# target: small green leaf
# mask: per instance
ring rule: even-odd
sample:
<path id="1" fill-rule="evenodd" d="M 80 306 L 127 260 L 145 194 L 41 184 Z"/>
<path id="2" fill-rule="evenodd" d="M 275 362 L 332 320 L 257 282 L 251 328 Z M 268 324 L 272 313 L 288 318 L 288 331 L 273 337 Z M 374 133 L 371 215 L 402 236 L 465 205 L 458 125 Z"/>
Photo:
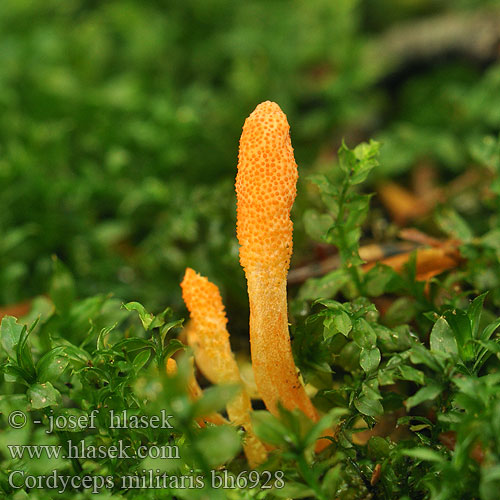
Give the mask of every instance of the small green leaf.
<path id="1" fill-rule="evenodd" d="M 164 344 L 169 332 L 175 328 L 180 328 L 185 320 L 181 319 L 179 320 L 175 320 L 165 324 L 160 328 L 160 335 L 162 343 L 162 345 Z"/>
<path id="2" fill-rule="evenodd" d="M 47 352 L 37 363 L 37 377 L 39 382 L 44 382 L 57 379 L 65 370 L 69 363 L 69 359 L 64 346 L 58 346 Z"/>
<path id="3" fill-rule="evenodd" d="M 445 318 L 441 316 L 435 323 L 430 334 L 430 347 L 432 351 L 437 351 L 453 355 L 458 355 L 458 349 L 456 340 L 452 330 Z"/>
<path id="4" fill-rule="evenodd" d="M 472 360 L 474 357 L 474 349 L 471 324 L 470 320 L 466 312 L 458 309 L 457 310 L 447 311 L 444 316 L 452 329 L 456 339 L 459 353 L 461 358 L 465 362 Z"/>
<path id="5" fill-rule="evenodd" d="M 407 456 L 418 459 L 426 461 L 436 462 L 438 463 L 443 462 L 447 459 L 441 455 L 437 452 L 429 448 L 414 448 L 410 449 L 402 450 L 401 453 Z"/>
<path id="6" fill-rule="evenodd" d="M 412 381 L 423 386 L 425 382 L 425 377 L 423 372 L 412 367 L 407 365 L 400 365 L 398 368 L 398 374 L 397 378 L 404 380 Z"/>
<path id="7" fill-rule="evenodd" d="M 467 313 L 471 323 L 472 335 L 473 339 L 477 339 L 484 302 L 488 292 L 485 292 L 474 299 L 468 308 Z"/>
<path id="8" fill-rule="evenodd" d="M 139 338 L 127 338 L 119 341 L 113 344 L 113 349 L 117 351 L 125 350 L 127 352 L 133 352 L 138 350 L 142 350 L 144 348 L 149 348 L 154 350 L 155 344 L 150 340 Z"/>
<path id="9" fill-rule="evenodd" d="M 166 348 L 163 350 L 162 357 L 165 360 L 169 358 L 174 354 L 180 350 L 186 349 L 186 347 L 180 340 L 176 339 L 171 339 Z"/>
<path id="10" fill-rule="evenodd" d="M 148 331 L 154 319 L 154 315 L 146 311 L 143 305 L 137 302 L 130 302 L 122 306 L 129 311 L 137 311 L 139 315 L 141 321 L 145 330 Z"/>
<path id="11" fill-rule="evenodd" d="M 16 350 L 16 355 L 17 361 L 19 366 L 29 374 L 29 381 L 35 381 L 36 371 L 31 351 L 30 345 L 28 344 L 28 340 L 29 336 L 34 329 L 39 320 L 36 320 L 30 327 L 29 329 L 25 327 L 21 332 Z"/>
<path id="12" fill-rule="evenodd" d="M 38 383 L 33 385 L 28 389 L 27 394 L 29 400 L 31 404 L 32 409 L 39 409 L 59 404 L 61 400 L 61 396 L 59 392 L 53 386 L 50 382 L 45 382 L 43 383 Z"/>
<path id="13" fill-rule="evenodd" d="M 391 447 L 387 439 L 379 436 L 374 436 L 370 438 L 367 444 L 368 449 L 367 450 L 369 455 L 372 460 L 381 460 L 387 457 L 391 451 Z"/>
<path id="14" fill-rule="evenodd" d="M 316 300 L 313 303 L 313 305 L 320 304 L 333 311 L 343 310 L 343 305 L 339 302 L 335 300 L 321 298 Z"/>
<path id="15" fill-rule="evenodd" d="M 5 372 L 6 381 L 10 382 L 21 381 L 27 381 L 30 379 L 30 375 L 23 369 L 16 365 L 11 363 L 8 363 L 1 366 L 1 371 Z"/>
<path id="16" fill-rule="evenodd" d="M 376 345 L 377 337 L 375 332 L 371 325 L 363 318 L 358 318 L 354 323 L 353 328 L 353 332 L 352 336 L 354 341 L 359 347 L 367 349 L 373 349 Z"/>
<path id="17" fill-rule="evenodd" d="M 379 349 L 375 347 L 375 348 L 366 349 L 364 348 L 361 349 L 360 358 L 360 366 L 366 373 L 370 373 L 376 370 L 380 363 L 381 359 L 381 354 Z"/>
<path id="18" fill-rule="evenodd" d="M 316 210 L 309 209 L 305 211 L 303 218 L 304 222 L 304 226 L 307 233 L 311 238 L 317 241 L 323 241 L 330 228 L 334 222 L 331 216 L 327 214 L 319 214 Z"/>
<path id="19" fill-rule="evenodd" d="M 500 318 L 498 318 L 498 319 L 492 322 L 485 327 L 481 333 L 480 338 L 483 341 L 489 340 L 495 331 L 500 325 Z"/>
<path id="20" fill-rule="evenodd" d="M 428 424 L 420 424 L 416 425 L 413 425 L 408 428 L 413 432 L 418 432 L 425 429 L 430 429 L 432 426 Z"/>
<path id="21" fill-rule="evenodd" d="M 365 415 L 374 417 L 382 415 L 384 411 L 383 407 L 379 400 L 375 399 L 371 399 L 366 396 L 362 396 L 357 399 L 355 399 L 354 404 L 357 410 L 361 413 Z"/>
<path id="22" fill-rule="evenodd" d="M 164 311 L 160 313 L 155 316 L 150 328 L 158 328 L 164 325 L 166 321 L 166 319 L 172 315 L 173 313 L 171 308 L 167 307 Z"/>
<path id="23" fill-rule="evenodd" d="M 348 342 L 341 350 L 337 360 L 337 364 L 345 370 L 350 372 L 355 371 L 359 369 L 359 361 L 360 349 L 355 342 Z"/>
<path id="24" fill-rule="evenodd" d="M 337 269 L 320 278 L 314 279 L 308 279 L 302 286 L 299 291 L 298 298 L 302 300 L 312 300 L 321 297 L 327 299 L 334 297 L 337 293 L 347 282 L 349 278 L 348 273 L 343 269 Z"/>
<path id="25" fill-rule="evenodd" d="M 351 320 L 349 316 L 346 312 L 342 310 L 338 310 L 333 312 L 329 317 L 325 318 L 324 323 L 325 328 L 324 335 L 325 339 L 329 338 L 339 333 L 347 337 L 352 328 Z"/>
<path id="26" fill-rule="evenodd" d="M 432 383 L 420 389 L 411 397 L 406 400 L 405 405 L 408 410 L 426 401 L 435 399 L 436 397 L 440 395 L 444 388 L 440 385 L 435 383 Z"/>
<path id="27" fill-rule="evenodd" d="M 406 416 L 398 418 L 397 423 L 398 427 L 400 425 L 410 425 L 412 421 L 420 422 L 424 423 L 430 427 L 432 427 L 432 422 L 428 419 L 424 417 L 419 416 L 415 416 L 411 415 L 413 416 Z"/>
<path id="28" fill-rule="evenodd" d="M 334 325 L 340 333 L 347 337 L 352 328 L 352 325 L 350 317 L 344 311 L 340 311 L 340 313 L 334 316 L 333 323 Z"/>
<path id="29" fill-rule="evenodd" d="M 285 446 L 290 443 L 289 432 L 287 428 L 282 422 L 267 411 L 255 411 L 250 414 L 256 435 L 265 442 L 278 446 Z"/>
<path id="30" fill-rule="evenodd" d="M 442 368 L 440 364 L 432 354 L 432 353 L 420 344 L 414 344 L 410 351 L 410 357 L 411 361 L 415 364 L 423 364 L 427 366 L 433 370 L 437 372 L 441 372 Z"/>
<path id="31" fill-rule="evenodd" d="M 87 365 L 91 359 L 89 353 L 83 349 L 76 346 L 64 339 L 58 339 L 57 342 L 60 346 L 64 348 L 64 352 L 68 357 L 73 366 L 77 369 Z"/>
<path id="32" fill-rule="evenodd" d="M 335 495 L 335 498 L 338 490 L 341 484 L 342 479 L 342 475 L 343 469 L 342 464 L 338 464 L 328 470 L 325 475 L 322 482 L 321 488 L 324 493 L 331 496 Z"/>
<path id="33" fill-rule="evenodd" d="M 7 316 L 2 319 L 0 330 L 1 343 L 3 348 L 9 357 L 14 360 L 17 356 L 16 357 L 17 346 L 23 330 L 24 326 L 17 323 L 17 319 L 11 316 Z"/>
<path id="34" fill-rule="evenodd" d="M 111 326 L 110 327 L 102 328 L 98 336 L 97 341 L 97 349 L 100 351 L 107 349 L 106 342 L 106 338 L 109 334 L 117 325 L 118 324 L 115 324 Z"/>
<path id="35" fill-rule="evenodd" d="M 151 356 L 151 350 L 147 349 L 137 354 L 132 363 L 137 374 L 145 365 L 147 363 Z"/>
<path id="36" fill-rule="evenodd" d="M 354 185 L 364 182 L 371 170 L 379 164 L 378 160 L 380 145 L 378 142 L 372 140 L 368 143 L 362 143 L 358 145 L 352 150 L 349 149 L 343 141 L 338 153 L 340 166 L 344 172 L 350 176 L 350 182 Z"/>

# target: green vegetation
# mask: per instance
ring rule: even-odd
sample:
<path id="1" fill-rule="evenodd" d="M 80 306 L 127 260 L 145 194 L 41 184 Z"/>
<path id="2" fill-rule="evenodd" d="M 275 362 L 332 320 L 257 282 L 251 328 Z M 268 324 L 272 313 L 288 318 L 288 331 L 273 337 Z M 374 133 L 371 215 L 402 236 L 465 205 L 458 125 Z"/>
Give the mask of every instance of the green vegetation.
<path id="1" fill-rule="evenodd" d="M 67 476 L 109 476 L 115 487 L 100 487 L 101 498 L 257 498 L 497 500 L 500 483 L 500 115 L 498 42 L 476 47 L 468 27 L 500 18 L 497 2 L 462 0 L 458 2 L 339 0 L 226 2 L 221 0 L 156 1 L 2 0 L 0 12 L 0 308 L 30 300 L 30 312 L 4 316 L 0 330 L 0 498 L 46 500 L 57 495 L 48 489 L 15 490 L 8 482 L 12 469 L 36 476 L 57 472 Z M 283 411 L 281 420 L 260 409 L 253 414 L 257 435 L 277 448 L 261 469 L 273 474 L 273 490 L 246 487 L 209 490 L 200 488 L 122 489 L 118 478 L 153 468 L 174 476 L 209 476 L 214 468 L 235 478 L 248 468 L 241 450 L 242 430 L 228 425 L 199 427 L 195 419 L 223 409 L 234 393 L 234 387 L 204 387 L 202 399 L 190 400 L 185 388 L 191 371 L 180 336 L 186 315 L 178 282 L 189 265 L 218 284 L 227 307 L 233 350 L 244 357 L 248 351 L 248 304 L 235 233 L 235 178 L 238 139 L 243 121 L 256 104 L 267 99 L 278 102 L 288 116 L 300 177 L 294 214 L 294 252 L 290 285 L 290 322 L 295 361 L 324 419 L 314 425 L 298 412 Z M 142 446 L 179 446 L 181 458 L 13 458 L 8 445 L 62 445 L 85 439 L 86 445 L 107 446 L 121 442 L 135 452 Z M 162 409 L 175 416 L 173 429 L 109 429 L 109 415 L 126 410 L 127 415 L 158 415 Z M 98 432 L 67 427 L 47 435 L 48 417 L 85 417 L 98 410 Z M 313 453 L 315 439 L 330 426 L 339 426 L 334 444 L 319 454 Z M 457 27 L 458 39 L 419 39 L 418 28 L 426 25 L 428 38 L 442 31 L 445 22 Z M 59 498 L 91 499 L 92 488 L 67 489 Z M 6 420 L 14 410 L 28 414 L 27 425 L 17 430 Z M 179 365 L 177 376 L 166 378 L 164 361 L 175 354 Z M 433 248 L 436 256 L 424 263 L 424 246 Z M 417 203 L 408 211 L 401 190 Z M 387 196 L 388 186 L 399 186 L 396 195 Z M 368 259 L 369 244 L 381 251 Z M 399 262 L 388 260 L 388 253 L 399 253 Z M 284 487 L 275 480 L 283 470 Z"/>

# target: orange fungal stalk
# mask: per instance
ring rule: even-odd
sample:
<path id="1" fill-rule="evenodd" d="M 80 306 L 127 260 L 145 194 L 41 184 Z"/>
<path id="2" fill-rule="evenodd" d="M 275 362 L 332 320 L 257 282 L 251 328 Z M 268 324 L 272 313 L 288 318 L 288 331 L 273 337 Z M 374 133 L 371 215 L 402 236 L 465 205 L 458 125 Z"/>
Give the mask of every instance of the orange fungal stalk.
<path id="1" fill-rule="evenodd" d="M 237 207 L 237 235 L 240 245 L 240 261 L 246 275 L 250 305 L 250 333 L 252 364 L 258 390 L 268 410 L 276 416 L 278 402 L 291 411 L 297 408 L 314 421 L 318 421 L 318 416 L 299 378 L 293 358 L 288 328 L 287 301 L 287 277 L 293 245 L 292 236 L 293 228 L 290 213 L 296 194 L 296 185 L 298 174 L 289 133 L 289 126 L 286 116 L 275 102 L 266 101 L 257 106 L 245 122 L 240 140 L 238 170 L 236 181 Z M 329 441 L 323 440 L 318 442 L 327 445 Z"/>
<path id="2" fill-rule="evenodd" d="M 187 268 L 181 285 L 184 301 L 190 313 L 191 322 L 187 332 L 187 339 L 194 352 L 196 363 L 207 379 L 216 384 L 230 383 L 243 385 L 235 359 L 231 350 L 227 328 L 227 319 L 218 287 L 191 269 Z M 234 424 L 242 426 L 246 431 L 244 450 L 250 466 L 254 467 L 264 462 L 267 456 L 266 448 L 254 434 L 250 418 L 251 401 L 243 387 L 236 397 L 228 403 L 227 410 L 229 418 Z"/>

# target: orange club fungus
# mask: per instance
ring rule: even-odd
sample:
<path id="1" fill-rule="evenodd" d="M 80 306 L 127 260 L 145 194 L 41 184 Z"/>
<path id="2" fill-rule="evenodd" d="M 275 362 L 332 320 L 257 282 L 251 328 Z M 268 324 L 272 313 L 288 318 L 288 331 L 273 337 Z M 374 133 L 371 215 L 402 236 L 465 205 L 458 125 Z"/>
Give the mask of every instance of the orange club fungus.
<path id="1" fill-rule="evenodd" d="M 250 334 L 252 365 L 258 390 L 268 410 L 278 416 L 278 403 L 290 410 L 299 409 L 313 421 L 317 421 L 319 417 L 299 378 L 293 357 L 288 327 L 287 300 L 287 277 L 293 246 L 292 236 L 293 228 L 290 213 L 295 198 L 298 173 L 291 143 L 287 118 L 275 102 L 266 101 L 258 105 L 245 121 L 239 147 L 238 170 L 236 179 L 237 211 L 237 235 L 240 246 L 240 262 L 246 274 L 250 307 Z M 317 442 L 316 451 L 321 450 L 331 442 L 327 438 Z"/>
<path id="2" fill-rule="evenodd" d="M 267 451 L 263 444 L 254 433 L 250 417 L 250 413 L 252 409 L 250 398 L 243 386 L 237 364 L 231 350 L 227 328 L 227 319 L 223 303 L 217 286 L 198 274 L 193 269 L 187 268 L 181 285 L 184 301 L 189 311 L 191 320 L 186 330 L 188 344 L 193 350 L 197 366 L 208 380 L 215 384 L 237 384 L 241 386 L 239 393 L 227 404 L 227 412 L 231 422 L 244 428 L 246 432 L 244 444 L 244 451 L 250 466 L 254 467 L 264 462 L 267 457 Z"/>

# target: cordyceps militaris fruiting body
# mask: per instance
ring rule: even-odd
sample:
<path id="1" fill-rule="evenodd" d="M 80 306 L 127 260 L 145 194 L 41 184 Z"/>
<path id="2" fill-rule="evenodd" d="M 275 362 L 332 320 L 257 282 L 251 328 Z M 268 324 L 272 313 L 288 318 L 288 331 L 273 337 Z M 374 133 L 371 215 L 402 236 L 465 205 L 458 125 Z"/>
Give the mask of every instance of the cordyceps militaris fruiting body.
<path id="1" fill-rule="evenodd" d="M 194 352 L 196 363 L 206 378 L 215 384 L 233 383 L 243 386 L 241 379 L 238 367 L 230 346 L 225 309 L 217 286 L 191 269 L 187 268 L 181 285 L 184 301 L 190 313 L 191 320 L 187 332 L 188 343 Z M 238 393 L 227 405 L 227 410 L 230 421 L 237 425 L 241 425 L 246 431 L 244 450 L 250 466 L 254 467 L 264 462 L 267 457 L 267 452 L 263 444 L 254 434 L 250 418 L 250 413 L 252 409 L 250 398 L 243 387 Z"/>
<path id="2" fill-rule="evenodd" d="M 290 213 L 296 194 L 296 185 L 298 174 L 289 133 L 289 126 L 286 116 L 276 103 L 266 101 L 257 106 L 245 122 L 240 140 L 238 170 L 236 181 L 237 207 L 237 235 L 240 245 L 240 261 L 246 275 L 250 305 L 250 334 L 252 365 L 258 390 L 268 410 L 273 414 L 278 415 L 278 402 L 290 410 L 299 409 L 312 420 L 317 421 L 318 416 L 299 378 L 293 357 L 288 328 L 287 299 L 287 277 L 293 245 L 292 236 L 293 228 Z M 317 443 L 328 445 L 327 439 Z"/>

